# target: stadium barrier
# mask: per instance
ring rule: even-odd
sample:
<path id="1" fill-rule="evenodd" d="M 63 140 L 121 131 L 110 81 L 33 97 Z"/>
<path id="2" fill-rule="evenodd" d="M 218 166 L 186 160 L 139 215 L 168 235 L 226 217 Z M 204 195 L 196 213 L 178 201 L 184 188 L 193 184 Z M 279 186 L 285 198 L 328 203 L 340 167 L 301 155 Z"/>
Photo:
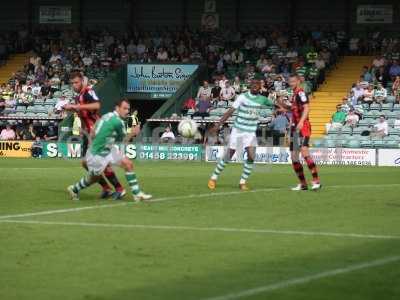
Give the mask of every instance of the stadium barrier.
<path id="1" fill-rule="evenodd" d="M 139 144 L 132 143 L 118 145 L 128 158 L 132 159 L 161 161 L 163 160 L 186 161 L 198 161 L 215 162 L 224 155 L 226 147 L 222 146 L 206 146 L 194 144 Z M 311 148 L 310 153 L 318 165 L 342 165 L 365 166 L 396 166 L 400 167 L 400 149 L 376 149 L 354 148 Z M 82 147 L 80 143 L 58 142 L 42 142 L 42 158 L 63 158 L 70 159 L 82 157 Z M 257 147 L 256 154 L 256 163 L 265 164 L 291 164 L 289 147 Z M 27 158 L 32 157 L 31 149 L 33 144 L 31 141 L 0 141 L 0 157 L 14 157 Z M 240 162 L 246 159 L 246 154 L 244 152 L 233 155 L 232 162 Z"/>

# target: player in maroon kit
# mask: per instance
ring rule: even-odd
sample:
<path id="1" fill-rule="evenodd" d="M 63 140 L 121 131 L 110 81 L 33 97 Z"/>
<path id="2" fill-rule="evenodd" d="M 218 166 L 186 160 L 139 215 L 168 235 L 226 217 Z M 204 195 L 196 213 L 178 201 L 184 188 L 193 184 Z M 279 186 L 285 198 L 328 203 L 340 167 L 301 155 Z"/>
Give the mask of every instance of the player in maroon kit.
<path id="1" fill-rule="evenodd" d="M 77 111 L 81 119 L 83 126 L 83 128 L 86 132 L 83 138 L 83 155 L 85 155 L 88 147 L 89 139 L 92 133 L 92 131 L 96 122 L 100 117 L 99 112 L 101 104 L 94 90 L 86 84 L 83 75 L 79 72 L 73 72 L 70 77 L 71 83 L 74 90 L 78 95 L 75 100 L 76 104 L 69 104 L 64 107 L 67 110 Z M 103 176 L 100 178 L 99 183 L 102 187 L 101 199 L 111 197 L 115 200 L 121 199 L 126 193 L 126 192 L 118 180 L 110 165 L 109 165 L 103 173 L 108 180 L 115 188 L 115 192 L 113 193 L 111 188 Z M 85 161 L 81 162 L 85 169 L 87 169 Z"/>
<path id="2" fill-rule="evenodd" d="M 300 152 L 304 159 L 312 175 L 312 190 L 317 190 L 321 188 L 321 186 L 318 174 L 317 168 L 309 152 L 309 142 L 311 134 L 311 125 L 309 119 L 309 101 L 308 97 L 300 85 L 300 80 L 297 74 L 289 77 L 289 84 L 293 91 L 293 94 L 290 100 L 290 107 L 280 103 L 279 105 L 291 110 L 292 118 L 291 117 L 290 136 L 291 137 L 290 146 L 291 156 L 293 168 L 300 182 L 296 187 L 292 188 L 293 191 L 307 190 L 308 188 L 307 182 L 304 175 L 303 167 L 300 161 Z"/>

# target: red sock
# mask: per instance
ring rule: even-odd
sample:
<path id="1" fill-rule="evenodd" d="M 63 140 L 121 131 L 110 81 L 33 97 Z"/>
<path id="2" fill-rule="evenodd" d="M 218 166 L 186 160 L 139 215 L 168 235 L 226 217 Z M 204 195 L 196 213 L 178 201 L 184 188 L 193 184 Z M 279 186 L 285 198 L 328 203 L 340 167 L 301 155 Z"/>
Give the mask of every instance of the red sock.
<path id="1" fill-rule="evenodd" d="M 120 183 L 117 178 L 115 173 L 114 172 L 111 168 L 107 168 L 104 173 L 105 176 L 108 180 L 114 187 L 117 192 L 121 192 L 123 189 L 122 185 Z"/>
<path id="2" fill-rule="evenodd" d="M 304 158 L 311 173 L 313 178 L 313 182 L 319 183 L 319 179 L 318 172 L 316 165 L 313 160 L 310 156 Z"/>
<path id="3" fill-rule="evenodd" d="M 305 179 L 303 167 L 301 163 L 297 161 L 293 161 L 292 164 L 294 170 L 297 175 L 298 179 L 299 178 L 301 185 L 306 186 L 307 184 L 306 180 Z"/>
<path id="4" fill-rule="evenodd" d="M 105 191 L 111 191 L 111 188 L 107 182 L 103 177 L 102 175 L 99 180 L 98 181 L 98 182 L 101 186 L 104 192 Z"/>

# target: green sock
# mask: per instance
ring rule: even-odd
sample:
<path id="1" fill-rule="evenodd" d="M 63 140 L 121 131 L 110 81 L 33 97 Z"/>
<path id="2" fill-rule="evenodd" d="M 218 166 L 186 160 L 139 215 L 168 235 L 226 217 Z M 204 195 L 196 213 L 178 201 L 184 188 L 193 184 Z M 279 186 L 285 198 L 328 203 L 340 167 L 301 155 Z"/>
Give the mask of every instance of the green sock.
<path id="1" fill-rule="evenodd" d="M 218 179 L 218 177 L 224 169 L 227 163 L 228 162 L 226 162 L 222 159 L 220 159 L 211 177 L 211 179 L 216 180 Z"/>
<path id="2" fill-rule="evenodd" d="M 254 164 L 254 162 L 251 162 L 247 161 L 244 165 L 243 171 L 241 176 L 240 183 L 245 183 L 250 175 L 252 171 Z"/>
<path id="3" fill-rule="evenodd" d="M 136 176 L 137 175 L 133 172 L 126 172 L 125 175 L 129 185 L 133 194 L 136 195 L 140 193 L 140 190 Z"/>
<path id="4" fill-rule="evenodd" d="M 87 175 L 79 180 L 73 187 L 73 191 L 76 193 L 77 193 L 81 190 L 85 188 L 86 188 L 92 184 L 90 180 L 90 175 Z"/>

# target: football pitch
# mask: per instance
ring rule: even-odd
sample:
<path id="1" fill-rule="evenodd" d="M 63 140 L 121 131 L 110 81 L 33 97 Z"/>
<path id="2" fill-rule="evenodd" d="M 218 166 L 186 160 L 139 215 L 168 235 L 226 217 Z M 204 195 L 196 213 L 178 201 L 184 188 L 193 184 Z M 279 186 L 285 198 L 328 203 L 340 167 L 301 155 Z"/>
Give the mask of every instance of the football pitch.
<path id="1" fill-rule="evenodd" d="M 84 173 L 78 160 L 0 159 L 0 300 L 47 300 L 62 299 L 103 300 L 191 300 L 272 299 L 311 300 L 350 299 L 355 300 L 378 299 L 400 299 L 400 168 L 368 167 L 320 167 L 321 178 L 324 185 L 321 191 L 291 192 L 288 188 L 297 184 L 290 165 L 257 165 L 249 181 L 251 192 L 240 192 L 237 185 L 243 165 L 235 164 L 228 165 L 221 177 L 216 191 L 210 192 L 207 188 L 207 180 L 215 165 L 208 163 L 182 162 L 136 162 L 136 171 L 143 190 L 154 195 L 153 203 L 134 203 L 126 196 L 123 201 L 98 200 L 99 189 L 96 185 L 81 193 L 81 201 L 73 202 L 68 198 L 66 187 L 81 178 Z M 119 178 L 126 184 L 123 173 L 118 171 Z"/>

